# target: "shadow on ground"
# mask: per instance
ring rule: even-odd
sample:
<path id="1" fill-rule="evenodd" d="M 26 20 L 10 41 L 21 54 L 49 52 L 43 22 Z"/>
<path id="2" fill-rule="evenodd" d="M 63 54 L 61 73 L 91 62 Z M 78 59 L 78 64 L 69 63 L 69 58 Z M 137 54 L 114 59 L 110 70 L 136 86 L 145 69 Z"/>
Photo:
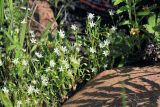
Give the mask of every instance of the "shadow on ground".
<path id="1" fill-rule="evenodd" d="M 64 107 L 121 107 L 125 105 L 125 106 L 132 107 L 160 107 L 160 66 L 151 66 L 153 67 L 133 68 L 126 68 L 110 70 L 105 71 L 100 74 L 94 79 L 90 82 L 79 92 L 67 101 L 63 106 Z"/>

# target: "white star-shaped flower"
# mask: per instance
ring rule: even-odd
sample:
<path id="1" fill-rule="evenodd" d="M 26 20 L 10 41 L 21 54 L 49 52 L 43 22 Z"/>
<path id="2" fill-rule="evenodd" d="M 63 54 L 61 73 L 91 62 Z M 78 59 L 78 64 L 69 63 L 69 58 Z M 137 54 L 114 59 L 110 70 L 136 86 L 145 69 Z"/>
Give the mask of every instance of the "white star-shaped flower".
<path id="1" fill-rule="evenodd" d="M 112 16 L 113 16 L 115 12 L 113 10 L 109 10 L 109 15 Z"/>
<path id="2" fill-rule="evenodd" d="M 24 66 L 27 66 L 28 65 L 28 61 L 23 59 L 22 62 L 23 67 Z"/>
<path id="3" fill-rule="evenodd" d="M 103 51 L 103 55 L 106 56 L 110 55 L 109 54 L 109 51 L 105 50 L 107 51 Z"/>
<path id="4" fill-rule="evenodd" d="M 66 46 L 62 46 L 61 48 L 64 53 L 68 50 L 67 49 Z"/>
<path id="5" fill-rule="evenodd" d="M 71 24 L 71 29 L 75 31 L 78 29 L 76 25 L 74 23 L 72 26 Z"/>
<path id="6" fill-rule="evenodd" d="M 36 84 L 37 84 L 37 81 L 36 80 L 32 80 L 31 83 Z"/>
<path id="7" fill-rule="evenodd" d="M 92 72 L 96 72 L 98 70 L 96 68 L 92 68 L 91 70 Z"/>
<path id="8" fill-rule="evenodd" d="M 104 43 L 105 46 L 107 46 L 111 43 L 110 42 L 109 40 L 105 40 Z"/>
<path id="9" fill-rule="evenodd" d="M 69 67 L 69 65 L 67 60 L 63 60 L 62 63 L 65 67 L 67 70 Z"/>
<path id="10" fill-rule="evenodd" d="M 37 88 L 36 89 L 35 87 L 34 92 L 38 94 L 40 90 Z"/>
<path id="11" fill-rule="evenodd" d="M 33 87 L 35 86 L 29 85 L 28 87 L 28 91 L 27 92 L 29 95 L 33 93 L 34 93 L 35 88 Z"/>
<path id="12" fill-rule="evenodd" d="M 19 59 L 17 58 L 16 58 L 12 60 L 13 64 L 17 65 L 19 63 Z"/>
<path id="13" fill-rule="evenodd" d="M 95 18 L 94 14 L 90 13 L 88 15 L 88 19 L 93 20 L 94 16 Z"/>
<path id="14" fill-rule="evenodd" d="M 3 87 L 2 90 L 5 94 L 8 94 L 9 90 L 5 87 Z"/>
<path id="15" fill-rule="evenodd" d="M 38 41 L 34 38 L 31 38 L 30 40 L 32 44 L 34 44 Z"/>
<path id="16" fill-rule="evenodd" d="M 96 53 L 96 51 L 92 46 L 90 49 L 91 54 L 92 53 Z"/>
<path id="17" fill-rule="evenodd" d="M 59 54 L 59 49 L 57 48 L 55 48 L 54 51 L 58 56 Z"/>
<path id="18" fill-rule="evenodd" d="M 54 60 L 50 60 L 50 67 L 54 67 L 56 64 Z"/>
<path id="19" fill-rule="evenodd" d="M 89 24 L 92 29 L 96 24 L 92 21 L 90 22 L 89 23 Z"/>
<path id="20" fill-rule="evenodd" d="M 60 73 L 61 72 L 65 71 L 64 70 L 62 66 L 59 68 Z"/>
<path id="21" fill-rule="evenodd" d="M 37 52 L 35 52 L 35 55 L 39 58 L 43 58 L 43 55 L 41 53 Z"/>
<path id="22" fill-rule="evenodd" d="M 116 31 L 117 29 L 117 27 L 113 26 L 112 25 L 111 31 Z"/>
<path id="23" fill-rule="evenodd" d="M 104 48 L 104 44 L 102 43 L 100 43 L 99 46 L 100 48 Z"/>
<path id="24" fill-rule="evenodd" d="M 60 37 L 63 39 L 65 36 L 65 32 L 60 29 L 59 33 L 58 31 Z"/>
<path id="25" fill-rule="evenodd" d="M 49 81 L 48 77 L 47 77 L 43 75 L 41 76 L 42 84 L 43 86 L 47 86 L 48 84 L 48 79 Z"/>

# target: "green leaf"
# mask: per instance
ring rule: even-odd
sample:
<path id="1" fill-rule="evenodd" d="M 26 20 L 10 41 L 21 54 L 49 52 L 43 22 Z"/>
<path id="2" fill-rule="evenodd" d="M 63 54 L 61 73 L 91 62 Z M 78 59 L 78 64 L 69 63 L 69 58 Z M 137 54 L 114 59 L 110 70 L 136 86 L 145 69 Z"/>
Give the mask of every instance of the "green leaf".
<path id="1" fill-rule="evenodd" d="M 0 92 L 0 101 L 2 101 L 2 105 L 3 103 L 5 107 L 13 107 L 13 106 L 10 99 L 9 100 L 8 95 L 4 94 L 5 93 Z"/>
<path id="2" fill-rule="evenodd" d="M 150 11 L 141 11 L 137 13 L 137 16 L 146 16 L 150 14 Z"/>
<path id="3" fill-rule="evenodd" d="M 114 5 L 117 5 L 125 1 L 123 0 L 114 0 Z"/>
<path id="4" fill-rule="evenodd" d="M 16 45 L 11 45 L 7 47 L 7 51 L 10 51 L 16 48 Z"/>
<path id="5" fill-rule="evenodd" d="M 22 26 L 20 34 L 20 45 L 22 49 L 23 47 L 25 36 L 27 25 L 27 23 L 23 24 L 22 25 Z M 25 16 L 25 20 L 27 20 L 28 12 L 28 10 Z"/>
<path id="6" fill-rule="evenodd" d="M 36 49 L 38 45 L 34 45 L 32 48 L 30 53 L 32 53 L 35 49 L 36 51 Z"/>
<path id="7" fill-rule="evenodd" d="M 4 21 L 4 0 L 0 0 L 0 23 L 1 25 Z"/>
<path id="8" fill-rule="evenodd" d="M 123 21 L 119 24 L 122 25 L 127 25 L 131 24 L 129 20 L 124 20 L 126 21 Z"/>
<path id="9" fill-rule="evenodd" d="M 128 11 L 128 9 L 129 9 L 127 5 L 125 6 L 123 6 L 119 8 L 116 12 L 118 14 L 122 13 L 123 12 Z"/>

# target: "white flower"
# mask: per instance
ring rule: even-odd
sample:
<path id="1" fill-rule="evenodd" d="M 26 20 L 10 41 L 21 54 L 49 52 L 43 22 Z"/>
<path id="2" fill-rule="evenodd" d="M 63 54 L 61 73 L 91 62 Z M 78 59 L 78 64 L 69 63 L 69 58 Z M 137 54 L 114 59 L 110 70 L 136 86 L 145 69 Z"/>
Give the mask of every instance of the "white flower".
<path id="1" fill-rule="evenodd" d="M 71 24 L 71 29 L 75 31 L 78 29 L 76 25 L 74 23 L 72 26 Z"/>
<path id="2" fill-rule="evenodd" d="M 76 47 L 76 51 L 79 52 L 80 50 L 80 48 L 78 47 Z"/>
<path id="3" fill-rule="evenodd" d="M 65 32 L 60 29 L 59 33 L 58 31 L 60 37 L 63 38 L 65 37 Z"/>
<path id="4" fill-rule="evenodd" d="M 69 67 L 69 65 L 67 60 L 63 60 L 62 63 L 65 67 L 67 70 Z"/>
<path id="5" fill-rule="evenodd" d="M 3 64 L 2 60 L 0 60 L 0 66 L 4 65 Z"/>
<path id="6" fill-rule="evenodd" d="M 31 83 L 36 84 L 37 84 L 37 81 L 36 80 L 32 80 Z"/>
<path id="7" fill-rule="evenodd" d="M 39 93 L 39 89 L 37 88 L 33 91 L 38 94 Z"/>
<path id="8" fill-rule="evenodd" d="M 31 43 L 35 44 L 37 41 L 35 38 L 32 38 L 30 39 Z"/>
<path id="9" fill-rule="evenodd" d="M 88 15 L 88 19 L 92 20 L 95 16 L 93 15 L 95 14 L 89 13 Z"/>
<path id="10" fill-rule="evenodd" d="M 52 69 L 49 67 L 44 70 L 47 72 L 51 70 Z"/>
<path id="11" fill-rule="evenodd" d="M 109 10 L 110 17 L 111 16 L 113 16 L 115 12 L 113 10 Z"/>
<path id="12" fill-rule="evenodd" d="M 32 35 L 31 33 L 31 37 L 34 38 L 37 36 L 33 33 Z"/>
<path id="13" fill-rule="evenodd" d="M 79 66 L 80 64 L 80 59 L 76 59 L 75 57 L 71 56 L 70 59 L 70 61 L 74 64 Z"/>
<path id="14" fill-rule="evenodd" d="M 48 84 L 48 79 L 49 81 L 48 77 L 47 77 L 43 75 L 41 76 L 42 84 L 43 86 L 47 86 Z"/>
<path id="15" fill-rule="evenodd" d="M 18 33 L 19 33 L 19 29 L 17 28 L 14 30 Z"/>
<path id="16" fill-rule="evenodd" d="M 66 46 L 63 46 L 61 47 L 63 52 L 65 53 L 67 50 Z"/>
<path id="17" fill-rule="evenodd" d="M 92 72 L 96 72 L 98 70 L 96 68 L 92 68 L 91 70 Z"/>
<path id="18" fill-rule="evenodd" d="M 59 54 L 59 49 L 57 48 L 55 48 L 54 51 L 58 56 Z"/>
<path id="19" fill-rule="evenodd" d="M 55 62 L 54 60 L 50 60 L 50 67 L 54 67 L 56 63 Z"/>
<path id="20" fill-rule="evenodd" d="M 89 23 L 89 24 L 91 28 L 95 26 L 96 24 L 92 21 L 90 22 Z"/>
<path id="21" fill-rule="evenodd" d="M 2 90 L 5 94 L 8 94 L 9 90 L 5 87 L 3 87 Z"/>
<path id="22" fill-rule="evenodd" d="M 27 23 L 26 20 L 27 19 L 22 19 L 24 20 L 20 23 L 25 24 Z"/>
<path id="23" fill-rule="evenodd" d="M 13 64 L 17 65 L 19 63 L 19 59 L 17 58 L 16 58 L 12 60 Z"/>
<path id="24" fill-rule="evenodd" d="M 102 43 L 100 43 L 99 46 L 100 48 L 104 48 L 104 44 Z"/>
<path id="25" fill-rule="evenodd" d="M 48 84 L 48 80 L 42 80 L 42 84 L 43 86 L 47 86 Z"/>
<path id="26" fill-rule="evenodd" d="M 91 54 L 92 53 L 96 53 L 96 51 L 92 46 L 90 49 Z"/>
<path id="27" fill-rule="evenodd" d="M 30 30 L 29 33 L 30 33 L 32 38 L 36 38 L 35 37 L 34 31 Z"/>
<path id="28" fill-rule="evenodd" d="M 106 64 L 105 63 L 104 68 L 107 68 L 109 66 Z"/>
<path id="29" fill-rule="evenodd" d="M 35 55 L 39 58 L 43 58 L 43 55 L 41 53 L 37 52 L 35 52 Z"/>
<path id="30" fill-rule="evenodd" d="M 22 101 L 20 100 L 17 101 L 17 106 L 15 107 L 21 107 L 22 103 Z"/>
<path id="31" fill-rule="evenodd" d="M 30 99 L 28 97 L 26 100 L 26 103 L 30 103 Z"/>
<path id="32" fill-rule="evenodd" d="M 64 70 L 62 66 L 59 68 L 60 73 L 61 72 L 65 71 Z"/>
<path id="33" fill-rule="evenodd" d="M 28 65 L 28 61 L 23 59 L 22 62 L 23 67 L 24 66 L 27 66 Z"/>
<path id="34" fill-rule="evenodd" d="M 33 93 L 34 93 L 35 88 L 33 87 L 35 86 L 29 85 L 28 88 L 28 92 L 27 92 L 29 95 Z"/>
<path id="35" fill-rule="evenodd" d="M 117 27 L 113 26 L 112 25 L 111 31 L 116 31 L 117 29 Z"/>
<path id="36" fill-rule="evenodd" d="M 22 51 L 25 52 L 26 52 L 26 49 L 23 48 Z"/>
<path id="37" fill-rule="evenodd" d="M 105 46 L 107 46 L 111 43 L 110 42 L 109 40 L 105 40 L 104 43 Z"/>
<path id="38" fill-rule="evenodd" d="M 105 50 L 107 51 L 103 51 L 104 56 L 108 56 L 109 55 L 109 51 Z"/>
<path id="39" fill-rule="evenodd" d="M 32 30 L 29 31 L 30 34 L 34 34 L 34 31 Z"/>

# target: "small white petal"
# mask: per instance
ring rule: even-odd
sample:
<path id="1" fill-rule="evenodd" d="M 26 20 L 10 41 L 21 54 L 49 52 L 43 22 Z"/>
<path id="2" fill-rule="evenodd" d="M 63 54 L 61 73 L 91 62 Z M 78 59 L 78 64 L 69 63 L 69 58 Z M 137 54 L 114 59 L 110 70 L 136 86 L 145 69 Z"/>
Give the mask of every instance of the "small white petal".
<path id="1" fill-rule="evenodd" d="M 88 19 L 93 20 L 94 16 L 95 18 L 94 14 L 90 13 L 88 15 Z"/>
<path id="2" fill-rule="evenodd" d="M 116 31 L 117 29 L 117 27 L 113 26 L 112 25 L 111 31 Z"/>
<path id="3" fill-rule="evenodd" d="M 65 36 L 65 32 L 60 29 L 59 33 L 58 31 L 60 37 L 63 39 Z"/>
<path id="4" fill-rule="evenodd" d="M 90 49 L 91 54 L 92 53 L 96 53 L 96 51 L 92 46 Z"/>
<path id="5" fill-rule="evenodd" d="M 24 18 L 22 22 L 20 23 L 25 24 L 27 23 L 25 19 Z"/>
<path id="6" fill-rule="evenodd" d="M 39 58 L 43 58 L 43 55 L 41 53 L 35 52 L 35 55 Z"/>
<path id="7" fill-rule="evenodd" d="M 89 23 L 89 24 L 92 29 L 96 24 L 92 21 L 90 22 Z"/>
<path id="8" fill-rule="evenodd" d="M 2 90 L 4 93 L 8 94 L 9 90 L 5 87 L 3 87 Z"/>
<path id="9" fill-rule="evenodd" d="M 54 67 L 56 64 L 54 60 L 50 60 L 50 67 Z"/>
<path id="10" fill-rule="evenodd" d="M 76 25 L 74 23 L 72 26 L 71 24 L 71 29 L 75 31 L 78 29 Z"/>

